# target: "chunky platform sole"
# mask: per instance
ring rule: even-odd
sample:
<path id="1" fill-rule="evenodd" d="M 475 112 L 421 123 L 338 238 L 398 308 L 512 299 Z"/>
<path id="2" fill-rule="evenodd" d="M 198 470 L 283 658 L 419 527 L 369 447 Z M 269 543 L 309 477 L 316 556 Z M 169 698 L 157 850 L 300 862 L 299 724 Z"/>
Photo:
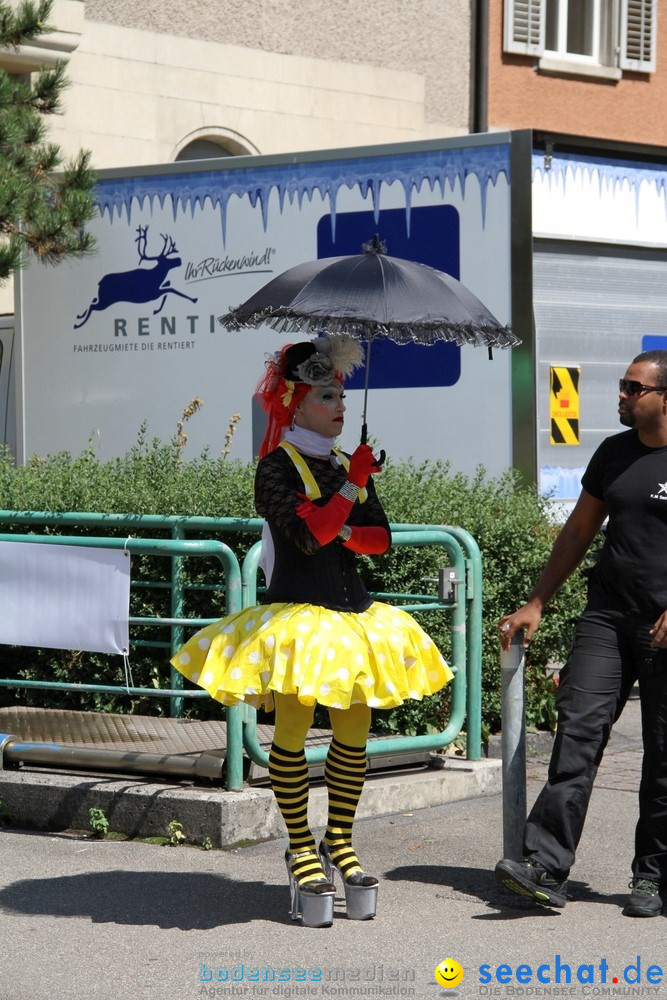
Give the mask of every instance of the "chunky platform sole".
<path id="1" fill-rule="evenodd" d="M 341 881 L 345 896 L 347 918 L 355 920 L 369 920 L 375 917 L 377 910 L 377 901 L 379 885 L 376 880 L 374 885 L 355 885 L 346 880 L 330 858 L 326 844 L 322 842 L 319 849 L 320 858 L 325 875 L 329 881 L 334 882 L 336 875 Z"/>
<path id="2" fill-rule="evenodd" d="M 294 857 L 288 850 L 285 857 L 290 893 L 290 916 L 293 921 L 301 920 L 302 926 L 311 927 L 327 927 L 332 926 L 335 897 L 335 890 L 332 883 L 327 883 L 330 887 L 322 891 L 315 891 L 316 883 L 308 883 L 300 888 L 291 870 L 290 863 Z"/>

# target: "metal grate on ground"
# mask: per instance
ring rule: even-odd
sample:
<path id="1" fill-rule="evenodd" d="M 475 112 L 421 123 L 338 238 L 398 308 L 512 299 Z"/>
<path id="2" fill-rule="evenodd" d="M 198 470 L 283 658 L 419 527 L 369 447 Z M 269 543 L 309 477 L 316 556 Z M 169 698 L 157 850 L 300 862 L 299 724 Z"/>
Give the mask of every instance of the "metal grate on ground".
<path id="1" fill-rule="evenodd" d="M 98 750 L 108 750 L 193 757 L 204 754 L 225 758 L 227 743 L 226 723 L 222 721 L 205 721 L 38 708 L 17 706 L 0 708 L 0 733 L 8 734 L 24 742 L 52 744 Z M 382 770 L 398 766 L 423 764 L 428 758 L 428 753 L 419 751 L 369 760 L 369 769 Z M 322 729 L 311 729 L 305 747 L 327 745 L 331 738 L 331 731 Z M 251 762 L 247 779 L 250 784 L 268 783 L 268 773 L 266 769 Z M 259 744 L 268 751 L 273 739 L 273 726 L 257 725 Z M 324 764 L 314 764 L 309 769 L 311 777 L 321 777 L 324 770 Z"/>

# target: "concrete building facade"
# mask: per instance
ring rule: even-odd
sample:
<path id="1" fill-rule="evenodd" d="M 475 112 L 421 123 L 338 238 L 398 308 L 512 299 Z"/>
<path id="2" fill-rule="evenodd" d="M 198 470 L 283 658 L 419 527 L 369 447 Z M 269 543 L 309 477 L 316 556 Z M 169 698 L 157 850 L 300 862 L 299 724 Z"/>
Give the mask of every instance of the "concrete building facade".
<path id="1" fill-rule="evenodd" d="M 418 0 L 406 6 L 390 0 L 371 0 L 362 6 L 350 0 L 303 0 L 298 4 L 273 0 L 144 0 L 139 4 L 123 0 L 55 0 L 54 21 L 59 33 L 38 41 L 23 64 L 32 69 L 42 57 L 67 57 L 71 84 L 62 117 L 52 120 L 51 133 L 67 153 L 82 146 L 91 149 L 95 168 L 164 162 L 175 159 L 191 141 L 211 141 L 222 154 L 275 153 L 426 138 L 469 132 L 471 6 L 469 0 Z M 0 66 L 15 68 L 21 64 L 21 53 L 1 53 Z"/>
<path id="2" fill-rule="evenodd" d="M 470 132 L 471 0 L 414 0 L 408 5 L 389 0 L 370 0 L 362 5 L 350 0 L 182 0 L 56 0 L 52 19 L 57 31 L 16 52 L 0 52 L 0 66 L 14 73 L 26 73 L 57 58 L 67 58 L 70 83 L 63 115 L 50 119 L 50 136 L 69 156 L 80 148 L 90 149 L 95 169 L 150 164 L 197 156 L 279 153 L 431 138 Z M 11 287 L 0 288 L 0 313 L 13 311 Z"/>

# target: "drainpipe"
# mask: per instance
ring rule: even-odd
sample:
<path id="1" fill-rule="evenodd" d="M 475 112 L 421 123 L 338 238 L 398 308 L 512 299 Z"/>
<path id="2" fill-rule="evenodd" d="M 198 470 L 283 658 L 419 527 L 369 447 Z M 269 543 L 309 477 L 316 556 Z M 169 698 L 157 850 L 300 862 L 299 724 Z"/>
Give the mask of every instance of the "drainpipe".
<path id="1" fill-rule="evenodd" d="M 471 131 L 475 133 L 488 132 L 488 56 L 489 34 L 489 15 L 488 0 L 472 0 L 471 51 Z"/>

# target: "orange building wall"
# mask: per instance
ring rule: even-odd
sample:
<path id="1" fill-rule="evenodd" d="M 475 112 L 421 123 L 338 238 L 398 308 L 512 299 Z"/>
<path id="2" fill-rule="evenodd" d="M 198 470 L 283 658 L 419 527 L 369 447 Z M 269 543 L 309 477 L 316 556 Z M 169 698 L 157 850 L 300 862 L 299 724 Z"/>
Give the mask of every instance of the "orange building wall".
<path id="1" fill-rule="evenodd" d="M 491 129 L 510 129 L 527 128 L 656 145 L 667 146 L 667 9 L 661 9 L 658 20 L 657 71 L 652 74 L 625 73 L 620 81 L 612 81 L 580 77 L 539 74 L 536 59 L 503 53 L 503 0 L 489 0 L 488 124 Z"/>

